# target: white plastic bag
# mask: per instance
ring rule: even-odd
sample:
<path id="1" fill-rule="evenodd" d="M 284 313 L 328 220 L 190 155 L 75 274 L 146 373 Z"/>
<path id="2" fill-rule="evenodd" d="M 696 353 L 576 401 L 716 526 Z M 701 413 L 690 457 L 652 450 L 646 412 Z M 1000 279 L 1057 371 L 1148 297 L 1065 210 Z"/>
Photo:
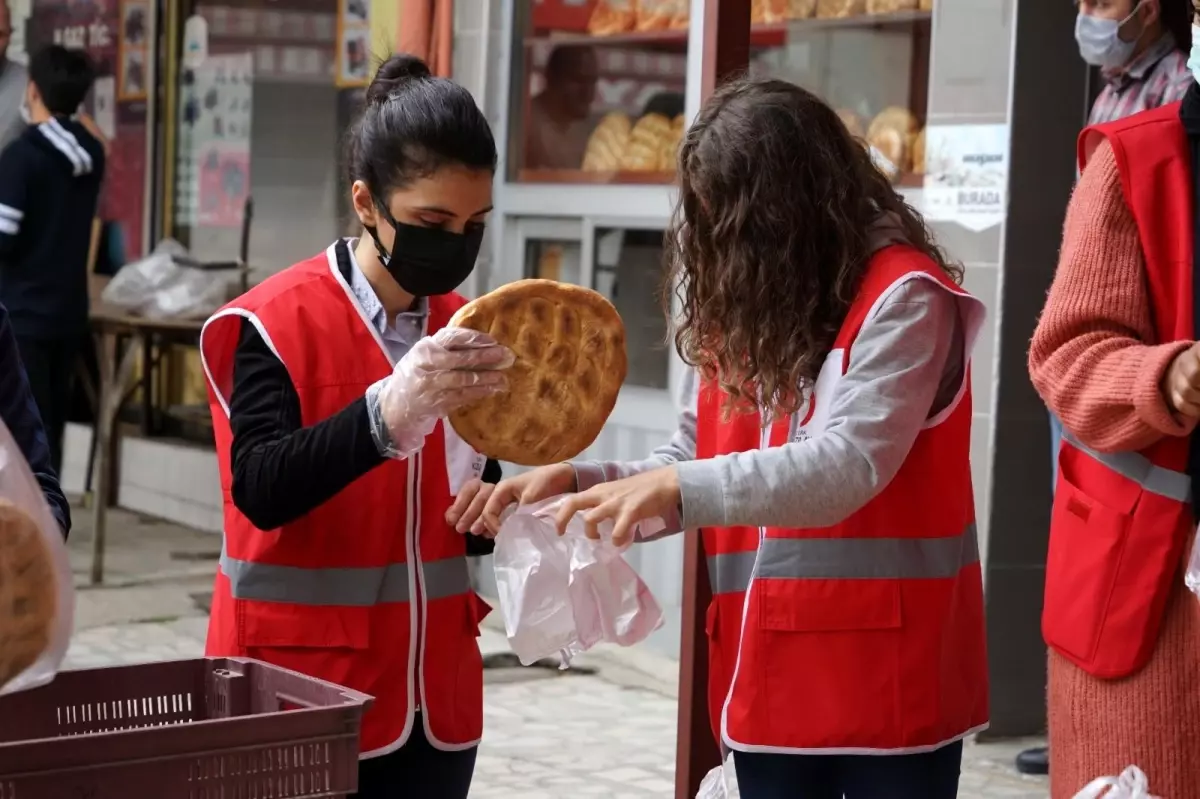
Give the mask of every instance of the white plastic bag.
<path id="1" fill-rule="evenodd" d="M 1200 528 L 1198 528 L 1194 539 L 1185 576 L 1185 583 L 1190 590 L 1199 597 L 1200 595 Z"/>
<path id="2" fill-rule="evenodd" d="M 726 758 L 724 764 L 711 770 L 702 781 L 695 799 L 735 799 L 740 796 L 737 783 L 733 757 L 730 753 Z"/>
<path id="3" fill-rule="evenodd" d="M 5 510 L 6 522 L 0 526 L 0 695 L 26 690 L 46 684 L 54 678 L 67 652 L 74 616 L 74 590 L 72 573 L 61 531 L 24 457 L 7 427 L 0 420 L 0 501 L 9 506 Z M 38 542 L 25 534 L 29 519 L 37 528 Z M 26 517 L 24 525 L 15 521 L 15 517 Z M 25 660 L 30 660 L 29 666 L 20 667 Z M 11 673 L 13 678 L 5 682 L 5 676 Z M 45 587 L 49 580 L 49 590 L 37 590 Z M 49 630 L 45 627 L 49 616 Z"/>
<path id="4" fill-rule="evenodd" d="M 235 270 L 206 270 L 198 268 L 183 246 L 172 238 L 161 240 L 149 256 L 121 268 L 105 287 L 101 295 L 103 303 L 134 315 L 162 319 L 202 318 L 209 315 L 226 302 L 237 274 Z"/>
<path id="5" fill-rule="evenodd" d="M 560 496 L 537 504 L 520 507 L 505 518 L 496 539 L 494 562 L 498 592 L 510 645 L 523 664 L 529 665 L 542 658 L 558 655 L 565 669 L 573 657 L 602 641 L 628 646 L 642 641 L 662 624 L 662 610 L 641 578 L 611 542 L 611 523 L 600 525 L 601 541 L 586 539 L 582 520 L 572 519 L 564 536 L 558 536 L 553 522 Z"/>
<path id="6" fill-rule="evenodd" d="M 1102 777 L 1093 781 L 1086 786 L 1073 799 L 1160 799 L 1150 794 L 1147 777 L 1137 766 L 1128 766 L 1119 777 Z"/>

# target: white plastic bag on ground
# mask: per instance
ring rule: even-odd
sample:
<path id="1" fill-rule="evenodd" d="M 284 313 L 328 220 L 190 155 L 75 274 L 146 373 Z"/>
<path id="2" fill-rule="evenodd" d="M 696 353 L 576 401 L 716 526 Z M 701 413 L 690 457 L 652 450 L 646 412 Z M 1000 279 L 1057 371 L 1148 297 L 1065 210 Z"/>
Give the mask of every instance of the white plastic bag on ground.
<path id="1" fill-rule="evenodd" d="M 1146 775 L 1136 766 L 1128 766 L 1119 777 L 1102 777 L 1094 780 L 1075 796 L 1074 799 L 1160 799 L 1149 793 L 1148 781 Z"/>
<path id="2" fill-rule="evenodd" d="M 724 764 L 711 770 L 702 781 L 695 799 L 736 799 L 741 796 L 737 784 L 733 757 L 731 753 L 726 758 Z"/>
<path id="3" fill-rule="evenodd" d="M 573 518 L 564 536 L 558 537 L 553 518 L 561 498 L 557 497 L 537 504 L 520 507 L 505 518 L 496 539 L 494 562 L 499 598 L 511 647 L 523 664 L 529 665 L 543 658 L 558 655 L 565 669 L 573 657 L 602 641 L 628 646 L 643 640 L 662 624 L 662 611 L 648 588 L 611 542 L 612 524 L 600 525 L 601 541 L 586 539 L 582 521 Z"/>
<path id="4" fill-rule="evenodd" d="M 0 695 L 33 688 L 46 684 L 54 678 L 66 654 L 73 625 L 74 605 L 73 577 L 61 530 L 46 503 L 40 487 L 7 427 L 0 421 Z"/>
<path id="5" fill-rule="evenodd" d="M 1185 582 L 1188 588 L 1196 595 L 1200 597 L 1200 528 L 1198 528 L 1194 539 L 1185 576 Z"/>

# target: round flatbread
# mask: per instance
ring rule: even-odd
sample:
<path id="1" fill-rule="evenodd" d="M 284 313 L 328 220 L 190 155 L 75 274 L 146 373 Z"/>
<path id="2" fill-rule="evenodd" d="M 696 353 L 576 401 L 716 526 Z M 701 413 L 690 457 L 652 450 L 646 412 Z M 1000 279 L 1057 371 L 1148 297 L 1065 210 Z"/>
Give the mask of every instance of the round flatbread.
<path id="1" fill-rule="evenodd" d="M 6 500 L 0 499 L 0 686 L 4 685 L 33 665 L 49 646 L 56 612 L 57 596 L 51 555 L 33 518 L 23 510 Z"/>
<path id="2" fill-rule="evenodd" d="M 487 333 L 514 352 L 516 361 L 507 372 L 509 390 L 452 412 L 448 419 L 457 433 L 477 451 L 487 457 L 526 466 L 542 466 L 573 458 L 594 442 L 612 411 L 628 368 L 624 326 L 615 308 L 604 296 L 590 289 L 549 280 L 521 280 L 502 287 L 465 305 L 451 320 L 449 324 Z"/>

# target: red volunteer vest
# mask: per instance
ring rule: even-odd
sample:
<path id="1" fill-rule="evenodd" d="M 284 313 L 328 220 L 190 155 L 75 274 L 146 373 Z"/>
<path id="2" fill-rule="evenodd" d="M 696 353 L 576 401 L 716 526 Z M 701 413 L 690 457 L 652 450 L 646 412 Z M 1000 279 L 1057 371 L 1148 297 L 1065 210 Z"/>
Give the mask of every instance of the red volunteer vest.
<path id="1" fill-rule="evenodd" d="M 1188 438 L 1167 437 L 1139 452 L 1101 453 L 1091 450 L 1064 430 L 1052 516 L 1042 625 L 1045 642 L 1088 673 L 1101 678 L 1120 678 L 1138 671 L 1152 655 L 1172 581 L 1179 578 L 1182 555 L 1192 529 L 1191 482 L 1186 473 Z M 1153 344 L 1193 339 L 1193 206 L 1190 157 L 1177 103 L 1083 131 L 1079 141 L 1080 170 L 1102 138 L 1110 143 L 1119 169 L 1124 200 L 1135 218 L 1145 262 L 1157 339 Z"/>
<path id="2" fill-rule="evenodd" d="M 439 423 L 419 454 L 403 461 L 387 460 L 305 516 L 276 530 L 259 530 L 236 509 L 231 496 L 231 432 L 227 414 L 235 351 L 243 318 L 252 321 L 286 367 L 299 396 L 303 425 L 317 424 L 363 396 L 368 386 L 391 373 L 392 366 L 375 331 L 367 325 L 337 265 L 334 246 L 329 251 L 277 274 L 215 314 L 202 329 L 201 348 L 209 389 L 224 504 L 224 546 L 216 583 L 206 650 L 208 655 L 256 658 L 374 695 L 375 701 L 364 720 L 361 748 L 365 756 L 393 751 L 407 740 L 418 708 L 429 740 L 440 749 L 461 749 L 477 744 L 482 732 L 482 664 L 476 636 L 487 607 L 470 589 L 463 538 L 443 521 L 454 492 L 483 462 L 450 428 Z M 452 295 L 429 298 L 428 333 L 440 329 L 464 300 Z"/>
<path id="3" fill-rule="evenodd" d="M 985 727 L 989 716 L 985 621 L 969 459 L 971 409 L 968 377 L 958 400 L 922 430 L 898 474 L 873 500 L 840 524 L 821 529 L 745 528 L 705 529 L 704 540 L 715 599 L 707 612 L 710 641 L 709 715 L 721 719 L 721 739 L 731 748 L 744 751 L 883 754 L 931 750 Z M 713 384 L 702 385 L 698 411 L 698 454 L 700 458 L 799 441 L 824 430 L 829 400 L 849 364 L 852 345 L 881 298 L 907 280 L 931 279 L 963 299 L 968 354 L 977 326 L 980 307 L 926 258 L 908 247 L 893 246 L 876 253 L 807 403 L 796 415 L 762 430 L 758 413 L 721 418 L 722 392 Z"/>

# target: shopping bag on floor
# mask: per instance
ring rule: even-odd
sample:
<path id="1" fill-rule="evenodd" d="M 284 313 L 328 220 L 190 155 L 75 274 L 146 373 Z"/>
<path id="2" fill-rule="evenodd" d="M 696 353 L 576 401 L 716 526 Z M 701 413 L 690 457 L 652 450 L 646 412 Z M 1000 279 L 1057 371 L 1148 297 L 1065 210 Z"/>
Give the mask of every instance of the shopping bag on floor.
<path id="1" fill-rule="evenodd" d="M 65 657 L 73 624 L 74 592 L 72 573 L 61 531 L 22 453 L 7 427 L 0 420 L 0 695 L 37 687 L 51 681 Z"/>
<path id="2" fill-rule="evenodd" d="M 1098 778 L 1090 783 L 1073 798 L 1075 799 L 1161 799 L 1150 794 L 1146 775 L 1136 766 L 1128 766 L 1119 777 L 1104 777 Z"/>
<path id="3" fill-rule="evenodd" d="M 587 539 L 580 518 L 572 519 L 564 536 L 558 535 L 553 521 L 561 496 L 543 502 L 515 509 L 503 521 L 495 542 L 494 563 L 499 598 L 510 646 L 525 666 L 545 657 L 559 656 L 565 669 L 574 656 L 603 641 L 629 646 L 642 641 L 662 624 L 662 611 L 650 591 L 611 540 L 612 524 L 600 525 L 601 541 Z"/>
<path id="4" fill-rule="evenodd" d="M 740 796 L 737 783 L 733 757 L 730 753 L 726 758 L 724 764 L 711 770 L 702 781 L 695 799 L 735 799 Z"/>

